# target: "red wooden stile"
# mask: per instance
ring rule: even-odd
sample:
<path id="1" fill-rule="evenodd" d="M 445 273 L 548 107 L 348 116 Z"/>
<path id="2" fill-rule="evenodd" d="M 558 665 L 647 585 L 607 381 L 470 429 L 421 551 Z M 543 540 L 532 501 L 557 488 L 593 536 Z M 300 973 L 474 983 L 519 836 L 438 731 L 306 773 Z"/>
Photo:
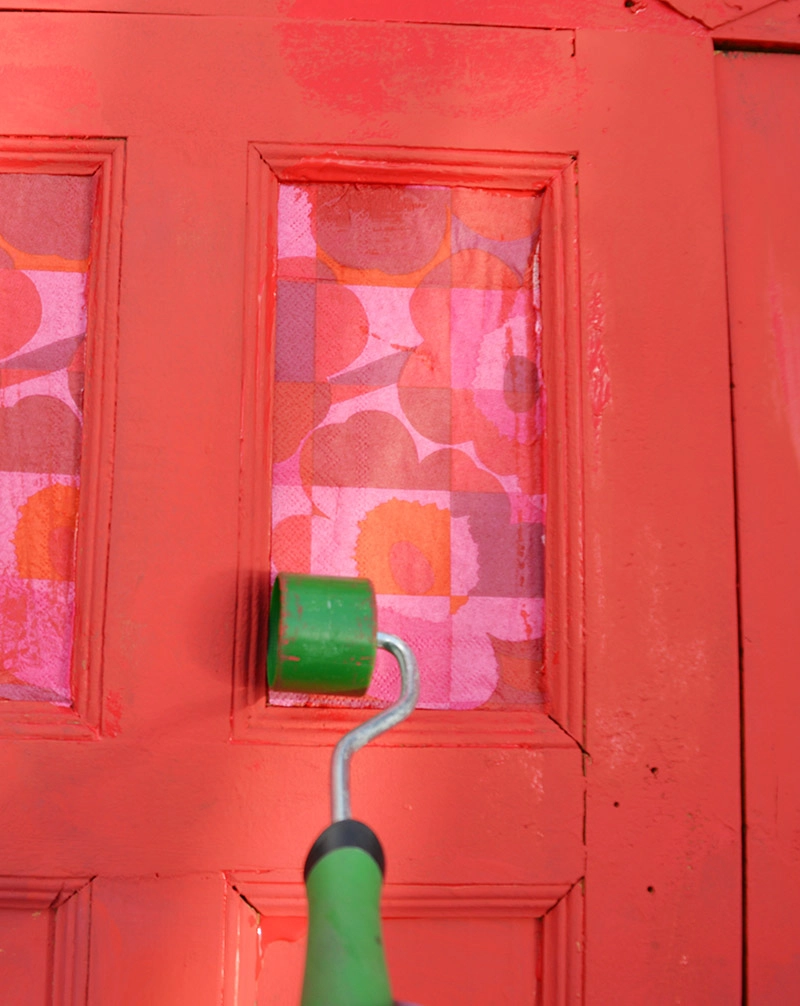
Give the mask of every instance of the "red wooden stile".
<path id="1" fill-rule="evenodd" d="M 796 840 L 798 806 L 796 709 L 800 695 L 794 670 L 800 639 L 796 614 L 800 579 L 800 538 L 796 517 L 800 491 L 798 476 L 800 417 L 800 291 L 797 280 L 800 263 L 800 198 L 795 180 L 800 169 L 800 143 L 795 126 L 800 109 L 800 63 L 794 54 L 718 52 L 716 59 L 719 90 L 729 295 L 735 442 L 736 449 L 741 630 L 747 886 L 747 972 L 750 1003 L 788 1003 L 800 995 L 797 907 L 800 890 L 800 858 Z"/>

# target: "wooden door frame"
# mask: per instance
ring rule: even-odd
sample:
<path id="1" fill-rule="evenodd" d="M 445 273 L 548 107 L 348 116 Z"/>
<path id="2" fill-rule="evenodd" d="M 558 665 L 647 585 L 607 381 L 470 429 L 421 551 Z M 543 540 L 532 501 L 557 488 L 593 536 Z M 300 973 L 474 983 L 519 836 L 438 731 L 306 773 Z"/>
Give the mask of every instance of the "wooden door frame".
<path id="1" fill-rule="evenodd" d="M 490 746 L 582 747 L 584 731 L 583 524 L 582 416 L 583 350 L 580 333 L 577 246 L 576 155 L 425 148 L 299 146 L 253 142 L 248 157 L 247 236 L 240 500 L 240 543 L 232 706 L 232 738 L 271 744 L 327 746 L 366 715 L 356 710 L 269 707 L 266 702 L 264 614 L 269 602 L 271 427 L 277 253 L 276 228 L 278 185 L 282 182 L 326 182 L 459 185 L 545 194 L 542 223 L 541 270 L 543 364 L 547 401 L 545 470 L 547 474 L 545 663 L 549 700 L 543 709 L 471 712 L 418 710 L 412 719 L 375 742 L 385 746 Z"/>

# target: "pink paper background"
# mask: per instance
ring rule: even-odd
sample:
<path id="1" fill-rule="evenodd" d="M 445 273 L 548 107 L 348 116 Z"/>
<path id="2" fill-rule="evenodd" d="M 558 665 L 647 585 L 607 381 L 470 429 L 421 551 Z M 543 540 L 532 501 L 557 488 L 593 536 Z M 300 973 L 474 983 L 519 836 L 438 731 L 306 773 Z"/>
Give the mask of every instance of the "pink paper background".
<path id="1" fill-rule="evenodd" d="M 86 311 L 86 289 L 94 184 L 90 177 L 0 174 L 0 699 L 41 700 L 67 705 L 71 699 L 70 673 L 75 595 L 75 527 L 78 501 Z"/>
<path id="2" fill-rule="evenodd" d="M 380 629 L 405 637 L 418 655 L 422 681 L 420 707 L 442 709 L 510 706 L 543 702 L 542 661 L 545 496 L 542 469 L 544 423 L 537 265 L 540 200 L 527 195 L 434 187 L 281 185 L 279 201 L 275 440 L 272 570 L 369 577 L 377 587 Z M 397 686 L 392 660 L 381 653 L 368 701 L 375 705 L 395 698 Z M 296 704 L 331 701 L 274 694 L 273 703 Z"/>

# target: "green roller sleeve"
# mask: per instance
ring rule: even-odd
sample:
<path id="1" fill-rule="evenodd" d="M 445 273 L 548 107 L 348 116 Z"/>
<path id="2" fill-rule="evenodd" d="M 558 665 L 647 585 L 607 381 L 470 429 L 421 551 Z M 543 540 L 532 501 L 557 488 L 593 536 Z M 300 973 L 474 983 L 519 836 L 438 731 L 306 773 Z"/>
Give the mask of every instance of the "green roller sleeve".
<path id="1" fill-rule="evenodd" d="M 383 873 L 375 854 L 356 844 L 347 844 L 325 852 L 311 866 L 312 849 L 307 866 L 306 883 L 309 907 L 308 945 L 301 1006 L 393 1006 L 382 939 L 380 901 Z M 351 825 L 361 828 L 377 841 L 369 830 L 358 822 L 344 821 L 331 826 L 327 832 Z M 315 848 L 327 834 L 323 832 Z"/>
<path id="2" fill-rule="evenodd" d="M 375 662 L 376 646 L 376 608 L 374 590 L 370 580 L 356 578 L 328 577 L 281 573 L 276 577 L 270 606 L 267 666 L 269 687 L 274 690 L 329 695 L 362 696 L 369 687 Z"/>

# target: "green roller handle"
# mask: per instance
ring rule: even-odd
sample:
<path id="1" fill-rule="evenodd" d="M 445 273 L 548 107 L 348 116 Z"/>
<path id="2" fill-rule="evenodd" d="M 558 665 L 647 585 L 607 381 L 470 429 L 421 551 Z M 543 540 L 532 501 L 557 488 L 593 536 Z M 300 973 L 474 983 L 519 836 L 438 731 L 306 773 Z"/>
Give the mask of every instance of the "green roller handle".
<path id="1" fill-rule="evenodd" d="M 380 911 L 380 899 L 383 876 L 382 852 L 374 833 L 360 822 L 346 820 L 335 823 L 323 833 L 312 848 L 306 864 L 306 882 L 309 912 L 308 944 L 301 1006 L 389 1006 L 393 1003 L 383 945 Z M 315 853 L 328 837 L 329 852 L 323 846 L 321 858 L 314 860 Z"/>
<path id="2" fill-rule="evenodd" d="M 373 586 L 369 580 L 356 578 L 312 576 L 303 574 L 279 573 L 274 583 L 270 608 L 267 665 L 269 687 L 274 690 L 314 694 L 359 696 L 365 694 L 370 684 L 376 656 L 376 606 Z"/>
<path id="3" fill-rule="evenodd" d="M 274 584 L 270 609 L 267 667 L 270 690 L 327 695 L 357 696 L 365 694 L 370 684 L 378 645 L 397 659 L 401 674 L 401 695 L 395 703 L 349 731 L 338 741 L 331 763 L 331 789 L 332 823 L 317 839 L 306 859 L 305 874 L 309 912 L 308 941 L 301 1006 L 393 1006 L 382 937 L 380 901 L 385 862 L 379 840 L 367 826 L 350 818 L 349 766 L 352 755 L 368 742 L 410 715 L 419 695 L 419 678 L 415 657 L 403 639 L 377 631 L 374 586 L 366 579 L 279 573 Z"/>

